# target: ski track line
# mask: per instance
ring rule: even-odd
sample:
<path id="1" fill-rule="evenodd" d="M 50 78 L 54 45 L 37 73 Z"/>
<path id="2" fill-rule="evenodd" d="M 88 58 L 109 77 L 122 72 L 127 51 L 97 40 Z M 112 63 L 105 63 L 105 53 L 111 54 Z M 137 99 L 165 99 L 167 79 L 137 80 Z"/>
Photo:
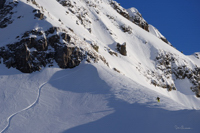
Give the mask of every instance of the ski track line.
<path id="1" fill-rule="evenodd" d="M 41 91 L 41 89 L 50 81 L 48 81 L 43 83 L 39 86 L 38 93 L 36 100 L 31 104 L 27 107 L 19 111 L 14 113 L 7 118 L 7 124 L 5 128 L 0 132 L 1 133 L 5 132 L 10 126 L 11 121 L 14 116 L 18 114 L 31 108 L 35 106 L 38 102 L 40 97 Z M 52 81 L 58 80 L 68 76 L 76 72 L 80 71 L 80 69 L 77 70 L 71 73 L 60 77 L 55 79 L 51 80 Z"/>

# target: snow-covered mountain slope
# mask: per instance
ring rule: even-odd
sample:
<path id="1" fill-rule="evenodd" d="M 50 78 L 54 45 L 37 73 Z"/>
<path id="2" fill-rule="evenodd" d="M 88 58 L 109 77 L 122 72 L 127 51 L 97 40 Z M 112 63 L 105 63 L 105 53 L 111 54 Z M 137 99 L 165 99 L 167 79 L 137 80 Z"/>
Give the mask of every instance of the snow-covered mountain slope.
<path id="1" fill-rule="evenodd" d="M 199 53 L 189 56 L 184 55 L 168 44 L 162 39 L 166 39 L 156 28 L 146 23 L 135 7 L 127 10 L 120 6 L 117 2 L 108 0 L 7 0 L 0 10 L 0 82 L 1 86 L 0 91 L 0 132 L 35 132 L 39 133 L 72 132 L 109 132 L 113 133 L 130 132 L 181 132 L 180 128 L 189 128 L 188 131 L 197 132 L 199 128 L 198 124 L 200 121 L 199 117 L 200 101 L 200 72 Z M 155 100 L 159 95 L 161 102 L 159 103 Z M 74 68 L 72 69 L 62 69 L 64 68 Z"/>
<path id="2" fill-rule="evenodd" d="M 168 40 L 158 31 L 159 30 L 154 27 L 155 26 L 150 25 L 149 26 L 149 32 L 151 33 L 165 42 L 171 45 L 170 41 L 169 43 Z"/>

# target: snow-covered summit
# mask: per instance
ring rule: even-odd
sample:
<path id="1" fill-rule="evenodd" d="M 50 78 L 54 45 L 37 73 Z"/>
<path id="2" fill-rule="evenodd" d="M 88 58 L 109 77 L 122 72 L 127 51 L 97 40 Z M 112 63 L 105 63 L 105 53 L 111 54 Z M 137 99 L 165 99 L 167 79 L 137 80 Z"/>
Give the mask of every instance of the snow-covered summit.
<path id="1" fill-rule="evenodd" d="M 146 22 L 136 8 L 132 8 L 127 10 L 120 6 L 116 1 L 108 0 L 7 0 L 1 4 L 0 15 L 0 82 L 1 86 L 0 91 L 0 132 L 42 132 L 79 132 L 84 130 L 86 132 L 138 132 L 155 131 L 153 124 L 161 117 L 165 120 L 165 126 L 157 122 L 158 126 L 163 127 L 158 129 L 159 132 L 177 132 L 174 126 L 180 124 L 191 126 L 196 132 L 199 128 L 199 119 L 196 119 L 198 112 L 192 112 L 200 109 L 200 72 L 199 53 L 189 56 L 183 54 L 170 45 L 164 36 L 154 27 Z M 145 113 L 146 122 L 151 124 L 146 128 L 139 129 L 139 123 L 144 123 L 141 118 Z M 186 119 L 189 117 L 196 121 L 193 125 Z M 161 102 L 159 103 L 155 100 L 159 95 Z M 156 113 L 157 115 L 153 118 L 148 117 Z M 189 114 L 183 110 L 189 110 Z M 135 120 L 140 122 L 135 124 Z M 134 126 L 129 124 L 134 122 Z M 111 124 L 110 128 L 106 124 Z"/>

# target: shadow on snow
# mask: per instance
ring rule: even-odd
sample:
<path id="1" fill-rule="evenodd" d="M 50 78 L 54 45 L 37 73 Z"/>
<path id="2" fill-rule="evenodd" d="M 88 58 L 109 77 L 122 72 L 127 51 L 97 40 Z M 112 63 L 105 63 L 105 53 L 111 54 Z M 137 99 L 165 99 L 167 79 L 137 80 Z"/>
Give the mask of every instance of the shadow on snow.
<path id="1" fill-rule="evenodd" d="M 190 110 L 169 111 L 164 109 L 155 108 L 147 107 L 148 105 L 144 104 L 134 103 L 135 104 L 130 104 L 121 100 L 117 99 L 109 92 L 110 86 L 98 76 L 97 77 L 98 73 L 95 67 L 91 65 L 82 65 L 74 69 L 68 70 L 62 70 L 56 73 L 49 82 L 53 86 L 57 88 L 65 91 L 69 91 L 77 93 L 81 93 L 102 94 L 110 94 L 107 100 L 109 108 L 113 109 L 115 112 L 100 119 L 89 123 L 74 127 L 62 132 L 65 133 L 77 133 L 81 132 L 88 133 L 124 133 L 143 132 L 178 133 L 182 133 L 186 132 L 197 133 L 200 129 L 199 125 L 200 121 L 200 111 Z M 52 80 L 57 78 L 60 77 L 60 80 Z M 96 111 L 92 114 L 97 113 Z"/>

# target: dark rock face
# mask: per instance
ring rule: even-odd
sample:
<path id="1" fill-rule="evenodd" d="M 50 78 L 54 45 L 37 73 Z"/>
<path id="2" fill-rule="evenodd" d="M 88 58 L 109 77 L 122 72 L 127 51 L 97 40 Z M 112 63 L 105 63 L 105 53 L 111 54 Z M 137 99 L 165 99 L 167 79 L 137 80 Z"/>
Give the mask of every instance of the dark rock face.
<path id="1" fill-rule="evenodd" d="M 130 19 L 130 17 L 127 11 L 119 5 L 120 4 L 115 1 L 111 1 L 111 3 L 110 3 L 113 8 L 120 14 L 125 17 L 125 18 Z"/>
<path id="2" fill-rule="evenodd" d="M 7 48 L 3 47 L 1 47 L 0 51 L 0 55 L 3 59 L 4 63 L 8 68 L 13 67 L 25 73 L 29 73 L 33 71 L 31 71 L 31 66 L 29 62 L 30 56 L 30 51 L 27 50 L 27 46 L 26 44 L 22 44 L 16 43 L 17 44 L 9 45 L 8 44 Z M 13 48 L 14 47 L 16 48 Z"/>
<path id="3" fill-rule="evenodd" d="M 1 10 L 4 6 L 6 0 L 1 0 L 0 3 L 0 8 Z"/>
<path id="4" fill-rule="evenodd" d="M 125 56 L 127 56 L 126 45 L 126 43 L 122 44 L 122 45 L 118 43 L 117 44 L 117 49 L 120 53 L 121 54 Z"/>
<path id="5" fill-rule="evenodd" d="M 123 32 L 128 32 L 130 35 L 132 32 L 132 28 L 131 27 L 126 25 L 122 25 L 121 28 Z"/>
<path id="6" fill-rule="evenodd" d="M 120 4 L 115 1 L 111 1 L 110 4 L 113 8 L 114 9 L 120 14 L 124 17 L 131 21 L 132 22 L 148 32 L 149 32 L 149 24 L 143 19 L 142 15 L 138 12 L 137 13 L 134 17 L 130 15 L 127 11 L 127 10 L 120 6 Z M 131 33 L 130 30 L 125 27 L 121 27 L 121 28 L 124 32 L 128 32 Z M 166 43 L 171 45 L 167 39 L 165 38 L 159 38 Z"/>
<path id="7" fill-rule="evenodd" d="M 4 28 L 6 27 L 13 22 L 12 15 L 13 17 L 14 12 L 12 11 L 14 7 L 18 5 L 18 2 L 17 1 L 13 2 L 11 2 L 7 5 L 3 4 L 6 2 L 3 0 L 0 1 L 0 6 L 3 8 L 0 8 L 0 28 Z"/>
<path id="8" fill-rule="evenodd" d="M 165 38 L 160 38 L 162 41 L 168 44 L 169 44 L 168 40 Z"/>
<path id="9" fill-rule="evenodd" d="M 66 0 L 68 1 L 64 1 L 56 0 L 59 2 L 64 6 L 71 7 L 73 7 L 72 3 L 70 2 L 72 1 Z"/>
<path id="10" fill-rule="evenodd" d="M 30 57 L 30 53 L 27 49 L 27 45 L 23 44 L 14 51 L 14 56 L 15 54 L 14 59 L 15 63 L 14 64 L 10 64 L 12 67 L 12 65 L 16 66 L 17 69 L 23 71 L 21 72 L 30 73 L 31 71 L 31 66 L 29 62 L 28 61 Z"/>
<path id="11" fill-rule="evenodd" d="M 60 68 L 73 68 L 79 65 L 82 59 L 83 59 L 83 55 L 80 50 L 76 47 L 70 47 L 66 46 L 61 48 L 60 48 L 56 51 L 55 55 L 55 59 L 58 64 Z"/>
<path id="12" fill-rule="evenodd" d="M 50 37 L 49 36 L 48 41 L 52 48 L 53 47 L 55 49 L 57 49 L 59 45 L 56 44 L 58 44 L 60 40 L 60 36 L 56 35 L 54 35 Z"/>
<path id="13" fill-rule="evenodd" d="M 113 69 L 113 70 L 119 73 L 121 72 L 118 70 L 119 69 L 114 68 Z"/>
<path id="14" fill-rule="evenodd" d="M 141 14 L 139 12 L 138 15 L 133 18 L 134 17 L 130 17 L 130 16 L 126 9 L 122 8 L 117 2 L 113 1 L 110 2 L 112 3 L 110 3 L 113 8 L 120 14 L 124 17 L 131 21 L 132 22 L 139 26 L 145 30 L 149 32 L 148 25 L 149 24 L 145 21 L 142 21 L 142 19 L 143 19 Z"/>
<path id="15" fill-rule="evenodd" d="M 71 39 L 71 38 L 68 34 L 64 33 L 61 35 L 61 36 L 63 40 L 64 40 L 69 43 Z"/>
<path id="16" fill-rule="evenodd" d="M 39 10 L 35 9 L 34 11 L 33 9 L 34 16 L 40 19 L 40 20 L 44 19 L 44 14 Z"/>
<path id="17" fill-rule="evenodd" d="M 194 53 L 194 56 L 198 59 L 200 59 L 200 53 Z"/>
<path id="18" fill-rule="evenodd" d="M 149 27 L 147 22 L 143 19 L 142 15 L 141 15 L 138 11 L 134 17 L 130 17 L 130 21 L 131 21 L 145 30 L 149 32 Z"/>
<path id="19" fill-rule="evenodd" d="M 44 14 L 40 13 L 35 14 L 35 17 L 39 18 L 41 20 L 44 18 Z"/>
<path id="20" fill-rule="evenodd" d="M 192 84 L 191 88 L 190 89 L 195 93 L 197 97 L 200 97 L 200 68 L 197 67 L 193 69 L 190 68 L 186 65 L 178 66 L 177 67 L 176 62 L 179 62 L 178 61 L 174 55 L 170 53 L 165 53 L 167 54 L 159 54 L 156 58 L 156 68 L 159 69 L 164 72 L 164 76 L 168 78 L 170 77 L 174 77 L 177 78 L 173 80 L 179 79 L 183 79 L 187 78 Z M 166 88 L 170 89 L 171 87 L 169 86 Z M 152 83 L 155 84 L 155 83 L 156 82 Z M 159 85 L 159 83 L 156 84 Z M 173 90 L 173 85 L 172 88 Z"/>
<path id="21" fill-rule="evenodd" d="M 51 28 L 44 32 L 39 31 L 35 30 L 25 32 L 22 36 L 20 41 L 13 44 L 8 44 L 7 46 L 1 47 L 0 48 L 0 59 L 3 58 L 3 62 L 8 68 L 12 67 L 17 69 L 25 73 L 31 73 L 35 71 L 38 71 L 42 69 L 42 67 L 49 66 L 53 66 L 53 61 L 55 60 L 58 64 L 59 67 L 64 68 L 72 68 L 78 66 L 83 59 L 87 57 L 82 53 L 85 53 L 74 45 L 69 44 L 71 39 L 70 35 L 66 34 L 65 32 L 63 33 L 57 34 L 53 34 L 55 30 L 59 29 L 55 27 Z M 66 41 L 63 45 L 63 41 L 60 40 L 62 39 Z"/>
<path id="22" fill-rule="evenodd" d="M 47 50 L 47 40 L 45 36 L 47 36 L 41 32 L 34 30 L 30 31 L 28 31 L 23 34 L 22 38 L 23 38 L 20 42 L 20 43 L 24 43 L 27 44 L 28 48 L 36 48 L 37 51 L 43 51 Z M 30 34 L 35 35 L 35 37 L 30 37 L 29 38 Z M 39 38 L 41 39 L 37 39 L 37 37 Z"/>
<path id="23" fill-rule="evenodd" d="M 100 47 L 96 44 L 94 44 L 92 43 L 91 45 L 96 52 L 98 52 L 99 48 Z"/>

